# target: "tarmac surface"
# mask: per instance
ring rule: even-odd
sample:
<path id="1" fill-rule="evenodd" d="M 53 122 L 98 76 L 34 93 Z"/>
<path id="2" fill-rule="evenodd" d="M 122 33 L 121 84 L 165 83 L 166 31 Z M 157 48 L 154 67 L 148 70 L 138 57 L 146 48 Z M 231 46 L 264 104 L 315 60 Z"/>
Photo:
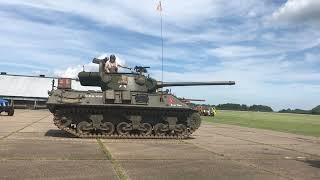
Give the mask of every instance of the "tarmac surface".
<path id="1" fill-rule="evenodd" d="M 0 115 L 0 179 L 131 179 L 135 180 L 146 179 L 238 179 L 256 179 L 260 180 L 281 179 L 320 179 L 320 138 L 310 137 L 278 132 L 212 123 L 203 123 L 201 127 L 189 140 L 169 140 L 91 139 L 83 139 L 75 138 L 57 129 L 53 124 L 51 114 L 45 110 L 32 111 L 28 110 L 16 110 L 15 117 Z"/>

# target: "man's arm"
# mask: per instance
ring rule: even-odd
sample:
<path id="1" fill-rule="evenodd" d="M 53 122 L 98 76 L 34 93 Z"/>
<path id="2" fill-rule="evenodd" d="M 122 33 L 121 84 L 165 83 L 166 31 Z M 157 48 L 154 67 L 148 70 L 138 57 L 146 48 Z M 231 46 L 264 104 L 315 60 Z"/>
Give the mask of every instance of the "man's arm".
<path id="1" fill-rule="evenodd" d="M 117 66 L 123 68 L 131 70 L 133 69 L 126 66 L 124 66 L 122 65 L 117 63 Z"/>

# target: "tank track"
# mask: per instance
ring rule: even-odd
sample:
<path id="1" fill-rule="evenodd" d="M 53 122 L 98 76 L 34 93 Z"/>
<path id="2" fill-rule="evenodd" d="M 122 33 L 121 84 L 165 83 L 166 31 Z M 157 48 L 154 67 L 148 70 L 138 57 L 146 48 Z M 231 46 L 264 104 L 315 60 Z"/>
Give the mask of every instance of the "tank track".
<path id="1" fill-rule="evenodd" d="M 184 139 L 189 138 L 194 131 L 200 127 L 201 121 L 199 114 L 193 110 L 189 109 L 180 112 L 178 111 L 169 111 L 171 112 L 163 111 L 159 112 L 159 110 L 152 111 L 158 115 L 156 116 L 165 116 L 169 114 L 170 116 L 174 115 L 178 116 L 182 114 L 187 118 L 184 123 L 187 123 L 184 133 L 178 134 L 172 133 L 174 134 L 165 134 L 157 135 L 155 132 L 155 126 L 152 127 L 152 134 L 145 135 L 141 133 L 135 134 L 119 134 L 115 128 L 112 134 L 102 133 L 104 132 L 94 133 L 85 133 L 79 132 L 75 126 L 69 123 L 68 122 L 66 126 L 66 122 L 75 121 L 71 118 L 65 118 L 72 114 L 80 114 L 82 113 L 91 115 L 96 114 L 100 115 L 107 112 L 103 109 L 93 108 L 85 108 L 65 107 L 61 107 L 61 108 L 54 110 L 54 120 L 53 118 L 54 123 L 58 128 L 75 136 L 81 138 L 92 138 L 115 139 Z M 147 110 L 142 111 L 140 110 L 125 111 L 130 115 L 140 113 L 140 114 L 147 113 L 151 112 Z M 117 125 L 112 125 L 115 127 Z M 120 122 L 118 125 L 122 123 Z M 108 111 L 111 112 L 111 110 Z"/>

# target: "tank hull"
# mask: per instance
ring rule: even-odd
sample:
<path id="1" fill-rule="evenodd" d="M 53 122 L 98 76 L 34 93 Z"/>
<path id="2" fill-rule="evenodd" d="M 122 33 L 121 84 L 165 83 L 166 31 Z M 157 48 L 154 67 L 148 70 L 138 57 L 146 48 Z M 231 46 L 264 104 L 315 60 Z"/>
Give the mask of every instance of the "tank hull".
<path id="1" fill-rule="evenodd" d="M 54 124 L 60 129 L 72 134 L 77 137 L 84 138 L 164 138 L 164 139 L 171 138 L 177 139 L 189 137 L 192 133 L 198 129 L 201 123 L 200 115 L 194 110 L 182 102 L 176 97 L 170 94 L 155 93 L 144 94 L 148 101 L 142 102 L 137 100 L 139 92 L 131 94 L 131 99 L 129 96 L 126 101 L 108 101 L 108 95 L 104 92 L 74 91 L 71 90 L 67 91 L 58 89 L 52 92 L 49 98 L 47 105 L 49 109 L 54 116 Z"/>

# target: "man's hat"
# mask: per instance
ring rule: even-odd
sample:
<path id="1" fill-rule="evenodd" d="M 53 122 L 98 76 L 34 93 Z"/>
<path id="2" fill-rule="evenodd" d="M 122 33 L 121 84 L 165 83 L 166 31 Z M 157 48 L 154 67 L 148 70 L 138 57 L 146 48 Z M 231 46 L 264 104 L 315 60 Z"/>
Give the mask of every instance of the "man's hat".
<path id="1" fill-rule="evenodd" d="M 113 54 L 111 55 L 110 56 L 110 60 L 116 60 L 116 56 Z"/>

